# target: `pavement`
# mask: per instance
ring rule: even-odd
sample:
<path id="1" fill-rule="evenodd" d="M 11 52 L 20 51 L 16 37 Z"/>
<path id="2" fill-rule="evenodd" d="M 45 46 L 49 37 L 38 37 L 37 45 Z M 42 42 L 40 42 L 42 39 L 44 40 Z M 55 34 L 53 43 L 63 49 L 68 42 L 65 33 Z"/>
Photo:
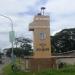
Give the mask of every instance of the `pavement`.
<path id="1" fill-rule="evenodd" d="M 2 64 L 0 64 L 0 75 L 3 75 L 2 72 L 3 67 L 10 63 L 10 58 L 4 56 L 2 59 Z"/>

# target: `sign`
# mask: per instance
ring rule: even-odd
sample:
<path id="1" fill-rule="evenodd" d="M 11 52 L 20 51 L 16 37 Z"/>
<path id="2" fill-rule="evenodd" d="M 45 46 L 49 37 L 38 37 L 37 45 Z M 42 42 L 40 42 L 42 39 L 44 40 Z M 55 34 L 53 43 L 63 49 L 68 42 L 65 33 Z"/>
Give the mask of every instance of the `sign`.
<path id="1" fill-rule="evenodd" d="M 14 31 L 10 31 L 9 34 L 9 38 L 11 43 L 13 43 L 15 40 L 15 32 Z"/>
<path id="2" fill-rule="evenodd" d="M 51 49 L 47 48 L 38 48 L 35 50 L 40 51 L 49 51 Z"/>
<path id="3" fill-rule="evenodd" d="M 35 18 L 35 20 L 49 20 L 49 18 Z"/>

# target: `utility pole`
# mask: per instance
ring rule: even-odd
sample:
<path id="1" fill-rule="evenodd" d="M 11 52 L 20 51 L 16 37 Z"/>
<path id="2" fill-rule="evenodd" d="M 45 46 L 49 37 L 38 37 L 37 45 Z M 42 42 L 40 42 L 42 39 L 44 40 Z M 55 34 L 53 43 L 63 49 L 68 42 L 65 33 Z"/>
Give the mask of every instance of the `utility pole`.
<path id="1" fill-rule="evenodd" d="M 3 15 L 0 14 L 0 16 L 7 18 L 11 23 L 10 26 L 11 24 L 11 31 L 9 32 L 10 40 L 12 47 L 12 64 L 14 64 L 13 59 L 14 61 L 14 57 L 13 48 L 13 44 L 15 37 L 13 27 L 13 22 L 11 18 L 7 16 Z"/>

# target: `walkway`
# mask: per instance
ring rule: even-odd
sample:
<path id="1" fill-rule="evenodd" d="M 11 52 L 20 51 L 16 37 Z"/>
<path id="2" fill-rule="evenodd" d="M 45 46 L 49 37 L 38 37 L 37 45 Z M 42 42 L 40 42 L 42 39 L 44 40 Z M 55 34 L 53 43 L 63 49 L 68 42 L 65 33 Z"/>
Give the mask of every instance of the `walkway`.
<path id="1" fill-rule="evenodd" d="M 3 67 L 8 64 L 10 63 L 10 59 L 6 57 L 3 57 L 3 62 L 4 63 L 0 64 L 0 75 L 3 75 L 2 72 Z"/>

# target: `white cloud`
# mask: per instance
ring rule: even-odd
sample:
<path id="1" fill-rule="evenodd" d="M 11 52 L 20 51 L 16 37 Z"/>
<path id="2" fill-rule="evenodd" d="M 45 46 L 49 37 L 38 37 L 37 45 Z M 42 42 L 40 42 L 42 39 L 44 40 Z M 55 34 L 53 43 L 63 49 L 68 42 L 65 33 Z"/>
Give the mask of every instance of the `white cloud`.
<path id="1" fill-rule="evenodd" d="M 9 37 L 9 31 L 11 30 L 11 26 L 10 21 L 9 19 L 1 16 L 1 14 L 9 17 L 12 19 L 14 27 L 14 31 L 15 30 L 17 35 L 16 36 L 24 35 L 25 36 L 26 35 L 27 37 L 27 34 L 29 38 L 30 33 L 28 31 L 28 24 L 31 20 L 32 19 L 31 16 L 26 15 L 28 16 L 22 16 L 16 15 L 20 12 L 24 12 L 28 10 L 30 6 L 32 6 L 38 1 L 36 0 L 26 0 L 28 1 L 24 0 L 0 0 L 0 48 L 3 48 L 4 46 L 4 48 L 8 46 L 10 46 Z"/>
<path id="2" fill-rule="evenodd" d="M 50 13 L 51 18 L 50 16 L 51 20 L 51 32 L 54 33 L 56 31 L 58 31 L 65 28 L 74 28 L 75 26 L 75 20 L 74 22 L 75 18 L 75 0 L 48 0 L 48 1 L 45 5 L 47 9 L 45 10 L 49 13 Z"/>
<path id="3" fill-rule="evenodd" d="M 50 26 L 51 24 L 50 28 L 51 26 L 51 34 L 53 34 L 57 31 L 59 31 L 64 28 L 66 28 L 75 27 L 75 20 L 74 22 L 75 18 L 75 0 L 48 0 L 48 2 L 46 2 L 46 0 L 44 1 L 47 3 L 44 3 L 40 0 L 0 0 L 0 14 L 3 14 L 11 18 L 13 22 L 14 26 L 14 30 L 16 31 L 16 36 L 23 36 L 32 38 L 31 34 L 33 33 L 28 31 L 28 26 L 30 22 L 31 22 L 33 18 L 32 14 L 34 14 L 34 12 L 38 10 L 39 11 L 40 11 L 40 7 L 44 5 L 45 7 L 46 5 L 46 13 L 47 11 L 50 15 L 51 21 Z M 8 34 L 11 29 L 11 25 L 9 20 L 6 18 L 4 18 L 0 16 L 0 38 L 1 36 L 0 42 L 1 40 L 0 45 L 1 49 L 2 48 L 10 45 L 9 40 L 9 36 Z M 27 14 L 23 14 L 26 12 L 29 12 L 29 14 L 25 15 Z M 22 15 L 18 14 L 20 13 L 23 13 Z M 30 13 L 31 11 L 33 13 Z M 32 15 L 29 15 L 30 14 Z"/>
<path id="4" fill-rule="evenodd" d="M 22 12 L 28 10 L 27 7 L 31 6 L 36 3 L 37 0 L 26 0 L 28 1 L 24 0 L 19 1 L 21 0 L 1 0 L 0 3 L 0 12 L 1 14 L 5 13 L 9 14 L 7 13 L 13 13 Z"/>
<path id="5" fill-rule="evenodd" d="M 47 10 L 48 12 L 52 12 L 56 14 L 57 13 L 58 14 L 65 13 L 69 13 L 72 12 L 70 13 L 75 12 L 75 0 L 52 0 L 54 1 L 49 0 L 46 5 Z"/>

